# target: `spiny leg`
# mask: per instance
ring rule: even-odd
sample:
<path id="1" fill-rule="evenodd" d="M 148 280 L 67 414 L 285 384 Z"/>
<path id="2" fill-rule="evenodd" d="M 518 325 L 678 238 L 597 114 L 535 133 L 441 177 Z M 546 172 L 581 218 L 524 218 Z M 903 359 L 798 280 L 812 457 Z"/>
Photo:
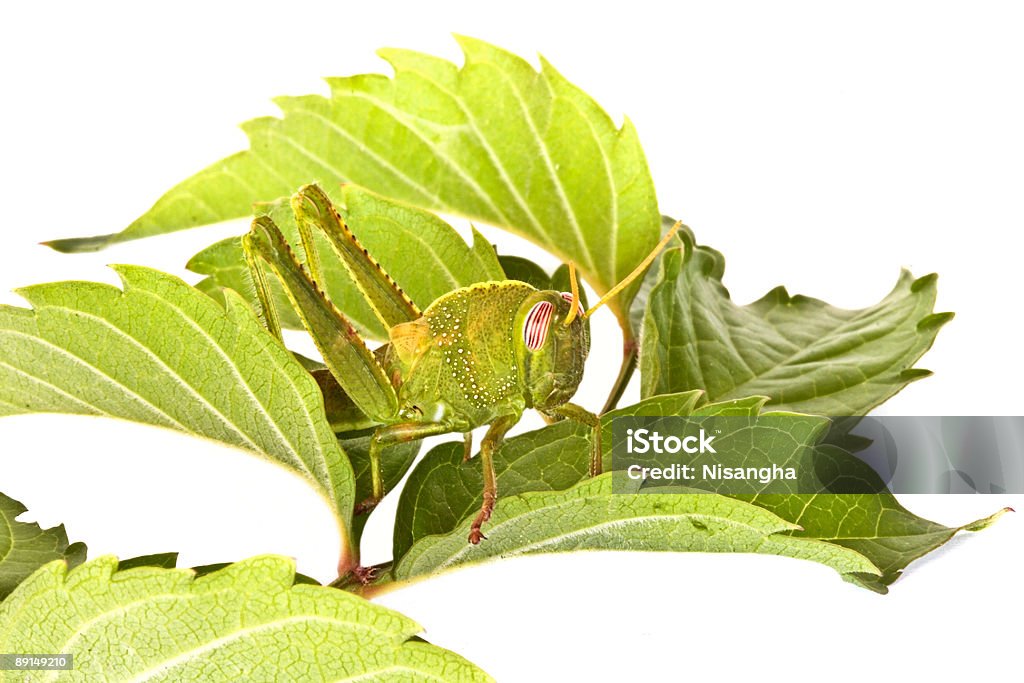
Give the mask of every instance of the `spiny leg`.
<path id="1" fill-rule="evenodd" d="M 369 449 L 369 456 L 372 485 L 372 495 L 356 506 L 355 514 L 360 514 L 368 512 L 374 508 L 384 496 L 384 484 L 382 476 L 381 457 L 381 450 L 387 446 L 412 441 L 453 431 L 453 426 L 447 423 L 425 422 L 401 422 L 396 424 L 381 426 L 376 430 L 370 440 Z"/>
<path id="2" fill-rule="evenodd" d="M 363 246 L 348 227 L 345 221 L 332 204 L 330 199 L 317 185 L 306 185 L 293 196 L 291 203 L 307 255 L 313 257 L 308 262 L 314 279 L 320 282 L 321 278 L 316 248 L 312 238 L 314 229 L 323 234 L 338 258 L 377 316 L 386 328 L 405 322 L 416 320 L 421 316 L 420 310 Z"/>
<path id="3" fill-rule="evenodd" d="M 592 428 L 592 433 L 589 472 L 591 478 L 602 473 L 602 433 L 600 417 L 573 403 L 567 403 L 550 411 Z"/>
<path id="4" fill-rule="evenodd" d="M 503 442 L 505 433 L 520 420 L 520 415 L 510 415 L 497 418 L 490 426 L 481 443 L 481 464 L 483 472 L 483 500 L 480 511 L 473 521 L 468 539 L 471 544 L 477 544 L 486 537 L 481 532 L 481 526 L 490 519 L 497 497 L 497 487 L 493 459 L 494 454 Z"/>
<path id="5" fill-rule="evenodd" d="M 467 462 L 471 459 L 473 451 L 473 439 L 472 432 L 468 432 L 463 433 L 464 441 L 464 448 L 463 463 Z"/>
<path id="6" fill-rule="evenodd" d="M 318 285 L 295 258 L 291 249 L 277 227 L 268 216 L 260 216 L 253 221 L 250 231 L 242 240 L 247 260 L 253 273 L 261 303 L 267 314 L 268 329 L 280 336 L 279 325 L 274 324 L 273 306 L 264 265 L 279 279 L 289 300 L 316 344 L 327 367 L 343 389 L 361 411 L 376 422 L 385 423 L 392 421 L 398 412 L 398 399 L 390 378 L 347 318 L 325 296 Z"/>
<path id="7" fill-rule="evenodd" d="M 243 240 L 243 251 L 250 275 L 252 279 L 260 305 L 261 321 L 269 332 L 279 340 L 283 341 L 279 315 L 274 301 L 265 269 L 259 258 L 253 250 L 248 247 L 248 243 Z"/>

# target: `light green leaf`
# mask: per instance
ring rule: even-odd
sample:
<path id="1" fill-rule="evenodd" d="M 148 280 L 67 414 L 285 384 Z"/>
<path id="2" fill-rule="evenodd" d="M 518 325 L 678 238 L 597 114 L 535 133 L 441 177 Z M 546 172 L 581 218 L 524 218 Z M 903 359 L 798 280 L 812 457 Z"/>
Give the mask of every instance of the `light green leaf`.
<path id="1" fill-rule="evenodd" d="M 935 274 L 915 279 L 905 270 L 891 293 L 877 305 L 859 310 L 843 310 L 804 296 L 791 296 L 780 286 L 756 302 L 741 307 L 733 303 L 721 281 L 725 259 L 711 248 L 697 245 L 691 232 L 681 231 L 685 249 L 667 251 L 662 260 L 660 280 L 651 293 L 643 326 L 641 361 L 641 391 L 643 396 L 697 389 L 705 391 L 710 402 L 753 395 L 768 396 L 771 408 L 819 415 L 859 416 L 885 401 L 909 383 L 931 373 L 912 366 L 932 344 L 940 327 L 953 317 L 950 313 L 932 313 L 935 297 Z"/>
<path id="2" fill-rule="evenodd" d="M 421 309 L 451 290 L 484 281 L 506 279 L 492 246 L 474 229 L 472 245 L 467 245 L 452 227 L 432 213 L 390 200 L 353 185 L 347 185 L 332 195 L 335 205 L 361 243 Z M 325 239 L 315 234 L 328 296 L 368 339 L 387 340 L 386 331 Z M 259 304 L 243 255 L 240 238 L 230 238 L 212 245 L 192 257 L 187 267 L 194 272 L 210 276 L 201 286 L 204 291 L 225 287 L 243 294 L 255 309 Z M 294 217 L 287 200 L 280 200 L 258 208 L 270 215 L 298 254 L 304 258 Z M 269 275 L 283 326 L 301 330 L 301 324 L 276 278 Z"/>
<path id="3" fill-rule="evenodd" d="M 596 103 L 542 60 L 540 73 L 519 57 L 472 38 L 458 37 L 466 63 L 460 68 L 440 58 L 392 48 L 379 52 L 395 69 L 394 79 L 372 74 L 330 79 L 331 97 L 310 96 L 277 98 L 285 117 L 256 119 L 245 125 L 251 149 L 224 159 L 171 189 L 145 214 L 119 234 L 50 243 L 62 251 L 92 250 L 117 242 L 184 229 L 248 215 L 253 202 L 278 198 L 309 182 L 319 181 L 327 188 L 348 181 L 421 207 L 469 216 L 520 234 L 565 260 L 574 260 L 597 291 L 603 293 L 631 271 L 657 242 L 659 218 L 653 185 L 635 130 L 628 120 L 619 129 Z M 613 305 L 624 327 L 632 286 Z"/>
<path id="4" fill-rule="evenodd" d="M 0 415 L 18 412 L 57 412 L 107 416 L 147 423 L 217 440 L 259 454 L 304 477 L 329 501 L 342 526 L 343 548 L 348 548 L 354 493 L 354 474 L 324 416 L 323 400 L 315 381 L 279 342 L 266 333 L 250 309 L 232 291 L 227 293 L 224 308 L 177 278 L 143 267 L 114 266 L 124 285 L 123 291 L 109 285 L 86 282 L 49 283 L 18 290 L 34 309 L 0 306 Z"/>
<path id="5" fill-rule="evenodd" d="M 393 578 L 402 581 L 462 565 L 481 562 L 493 558 L 545 552 L 610 549 L 652 551 L 752 552 L 778 554 L 823 562 L 843 574 L 876 572 L 872 564 L 858 553 L 825 543 L 781 535 L 795 526 L 761 508 L 727 497 L 714 494 L 613 495 L 611 472 L 585 481 L 566 491 L 526 493 L 501 500 L 486 530 L 488 539 L 475 546 L 465 541 L 472 520 L 468 517 L 454 532 L 441 536 L 429 536 L 418 541 L 393 569 Z"/>
<path id="6" fill-rule="evenodd" d="M 152 567 L 170 569 L 177 568 L 178 552 L 166 552 L 134 557 L 128 559 L 118 560 L 117 571 L 120 572 L 141 567 Z M 228 567 L 233 563 L 221 562 L 192 567 L 191 571 L 198 577 L 204 576 Z M 294 576 L 295 583 L 303 583 L 313 585 L 321 585 L 317 580 L 296 572 Z"/>
<path id="7" fill-rule="evenodd" d="M 72 566 L 84 561 L 86 550 L 84 543 L 69 544 L 63 525 L 44 530 L 36 523 L 15 521 L 27 509 L 21 504 L 0 492 L 0 600 L 4 599 L 19 583 L 43 565 L 54 560 L 62 559 Z"/>
<path id="8" fill-rule="evenodd" d="M 0 607 L 0 651 L 16 653 L 66 653 L 74 656 L 74 671 L 51 671 L 52 680 L 159 681 L 378 680 L 441 681 L 491 681 L 485 673 L 457 655 L 414 638 L 422 628 L 405 616 L 338 589 L 294 583 L 294 562 L 274 555 L 251 558 L 197 579 L 193 571 L 146 567 L 117 572 L 117 560 L 107 555 L 68 572 L 62 562 L 48 564 L 28 579 Z"/>

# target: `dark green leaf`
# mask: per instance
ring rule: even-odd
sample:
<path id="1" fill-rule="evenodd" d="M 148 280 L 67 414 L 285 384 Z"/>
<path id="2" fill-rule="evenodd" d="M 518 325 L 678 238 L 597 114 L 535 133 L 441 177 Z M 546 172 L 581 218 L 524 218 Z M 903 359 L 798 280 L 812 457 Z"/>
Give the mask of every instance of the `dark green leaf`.
<path id="1" fill-rule="evenodd" d="M 584 481 L 566 491 L 526 493 L 502 499 L 487 528 L 487 539 L 476 546 L 465 541 L 471 521 L 470 517 L 447 535 L 423 537 L 392 569 L 392 578 L 402 581 L 467 564 L 524 554 L 606 549 L 656 551 L 749 552 L 777 554 L 822 562 L 843 574 L 871 574 L 875 569 L 864 556 L 836 545 L 785 535 L 794 526 L 765 510 L 733 498 L 711 494 L 624 495 L 612 493 L 612 472 Z"/>
<path id="2" fill-rule="evenodd" d="M 63 525 L 44 530 L 36 523 L 15 521 L 27 509 L 21 504 L 0 492 L 0 600 L 4 599 L 18 584 L 44 564 L 59 559 L 65 560 L 69 566 L 75 566 L 85 560 L 85 545 L 81 543 L 69 544 Z"/>
<path id="3" fill-rule="evenodd" d="M 128 559 L 120 560 L 117 567 L 117 571 L 123 571 L 129 569 L 140 567 L 156 567 L 172 569 L 177 566 L 178 552 L 168 552 L 134 557 Z"/>
<path id="4" fill-rule="evenodd" d="M 546 271 L 537 264 L 525 258 L 511 255 L 500 255 L 499 260 L 507 279 L 525 282 L 540 290 L 547 289 L 550 283 L 550 277 Z"/>
<path id="5" fill-rule="evenodd" d="M 959 531 L 982 529 L 999 515 L 959 527 L 946 527 L 911 514 L 887 492 L 878 494 L 802 494 L 730 495 L 726 497 L 761 507 L 791 526 L 778 532 L 758 550 L 820 560 L 836 569 L 848 580 L 882 593 L 909 563 L 945 543 Z M 463 464 L 460 444 L 442 444 L 431 451 L 412 472 L 399 501 L 394 544 L 397 572 L 385 580 L 417 574 L 490 557 L 499 549 L 457 549 L 457 538 L 467 527 L 481 504 L 482 478 L 476 460 Z M 499 511 L 507 498 L 534 492 L 564 491 L 586 480 L 589 457 L 589 430 L 574 423 L 563 422 L 510 439 L 495 456 L 499 495 Z M 787 423 L 794 428 L 787 438 L 779 438 L 778 425 L 767 427 L 763 438 L 755 438 L 760 456 L 780 466 L 813 456 L 822 460 L 823 471 L 867 481 L 878 478 L 860 460 L 832 445 L 820 445 L 813 452 L 809 448 L 827 431 L 825 418 L 794 415 Z M 756 416 L 766 401 L 765 397 L 749 397 L 696 407 L 700 392 L 658 396 L 603 416 L 604 469 L 611 469 L 612 417 L 630 415 Z M 514 546 L 500 545 L 500 553 L 534 552 L 537 539 L 516 521 L 509 529 L 519 535 L 509 540 Z M 634 539 L 608 534 L 586 541 L 607 549 L 629 549 Z M 513 506 L 553 505 L 561 511 L 573 505 L 568 498 L 537 498 Z M 715 494 L 683 494 L 669 483 L 663 489 L 675 492 L 669 499 L 710 496 Z M 419 546 L 431 559 L 404 560 Z M 665 550 L 692 550 L 687 539 Z M 560 545 L 541 543 L 538 548 L 568 549 Z M 496 523 L 492 521 L 485 529 L 489 539 Z M 860 559 L 855 561 L 844 551 L 853 551 Z M 614 500 L 632 497 L 618 492 Z M 445 550 L 434 550 L 435 542 Z"/>
<path id="6" fill-rule="evenodd" d="M 483 481 L 478 458 L 462 463 L 464 450 L 462 443 L 444 443 L 431 450 L 412 472 L 401 493 L 396 517 L 393 548 L 395 558 L 401 558 L 416 540 L 429 535 L 447 533 L 481 507 Z M 590 448 L 590 429 L 567 420 L 507 440 L 494 457 L 499 492 L 502 497 L 529 491 L 554 491 L 567 489 L 585 479 L 589 470 Z M 699 391 L 683 394 L 662 396 L 606 414 L 603 418 L 605 442 L 611 443 L 610 419 L 623 415 L 688 414 L 700 398 Z M 610 467 L 610 450 L 605 449 L 605 466 Z"/>
<path id="7" fill-rule="evenodd" d="M 820 415 L 861 416 L 890 397 L 912 381 L 930 373 L 912 366 L 933 343 L 939 328 L 953 316 L 948 313 L 933 314 L 936 276 L 930 275 L 915 279 L 905 270 L 891 293 L 877 305 L 861 310 L 838 309 L 816 299 L 790 295 L 780 286 L 756 302 L 741 307 L 733 303 L 721 281 L 725 259 L 711 248 L 697 245 L 690 231 L 682 231 L 685 247 L 664 253 L 659 281 L 651 293 L 643 326 L 641 361 L 641 391 L 643 396 L 696 389 L 704 390 L 710 402 L 753 395 L 768 396 L 770 408 Z"/>

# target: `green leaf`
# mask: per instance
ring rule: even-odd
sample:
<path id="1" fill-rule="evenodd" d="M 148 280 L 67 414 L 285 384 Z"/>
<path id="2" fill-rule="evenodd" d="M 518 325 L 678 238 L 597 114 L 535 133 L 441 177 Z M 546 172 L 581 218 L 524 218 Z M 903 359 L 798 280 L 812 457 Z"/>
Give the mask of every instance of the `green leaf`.
<path id="1" fill-rule="evenodd" d="M 505 275 L 506 279 L 522 281 L 538 289 L 545 289 L 549 286 L 551 278 L 543 268 L 531 260 L 522 257 L 511 255 L 500 255 L 499 260 Z"/>
<path id="2" fill-rule="evenodd" d="M 491 245 L 475 229 L 473 244 L 468 246 L 452 227 L 432 213 L 390 200 L 356 186 L 347 185 L 331 196 L 337 208 L 362 244 L 421 309 L 449 291 L 483 281 L 504 279 L 505 275 Z M 315 233 L 328 295 L 367 339 L 387 340 L 387 332 L 361 294 L 340 260 L 323 237 Z M 215 291 L 217 286 L 229 288 L 244 295 L 254 310 L 259 306 L 238 237 L 216 243 L 193 256 L 187 267 L 194 272 L 210 276 L 201 287 L 204 291 Z M 303 256 L 296 223 L 288 201 L 281 200 L 259 207 L 270 215 L 298 254 Z M 282 325 L 295 329 L 302 327 L 277 279 L 269 275 Z"/>
<path id="3" fill-rule="evenodd" d="M 393 544 L 394 558 L 401 558 L 417 540 L 425 536 L 450 532 L 468 516 L 475 515 L 482 502 L 483 480 L 478 459 L 463 463 L 464 448 L 461 442 L 442 443 L 430 451 L 412 472 L 400 495 L 396 517 Z M 504 497 L 530 491 L 553 491 L 569 489 L 587 477 L 590 459 L 590 428 L 567 420 L 508 439 L 494 456 L 499 496 Z M 637 415 L 689 414 L 701 396 L 698 391 L 683 394 L 661 396 L 608 413 L 602 417 L 604 442 L 611 443 L 611 421 L 614 417 Z M 605 449 L 605 467 L 611 468 L 610 449 Z"/>
<path id="4" fill-rule="evenodd" d="M 544 269 L 534 262 L 522 257 L 503 255 L 498 257 L 507 279 L 518 280 L 529 284 L 539 290 L 553 290 L 565 292 L 571 292 L 570 268 L 564 264 L 558 266 L 554 272 L 549 276 Z M 579 286 L 580 303 L 584 310 L 588 308 L 588 298 L 584 288 Z"/>
<path id="5" fill-rule="evenodd" d="M 465 541 L 472 520 L 468 518 L 454 531 L 446 535 L 424 537 L 393 567 L 393 578 L 402 581 L 462 565 L 500 557 L 549 552 L 608 549 L 654 551 L 751 552 L 778 554 L 823 562 L 843 574 L 876 572 L 872 564 L 858 553 L 826 543 L 783 535 L 795 526 L 761 508 L 729 497 L 712 494 L 671 494 L 625 495 L 612 493 L 612 472 L 585 481 L 566 491 L 528 493 L 501 499 L 486 530 L 488 539 L 475 547 Z"/>
<path id="6" fill-rule="evenodd" d="M 392 48 L 379 53 L 396 70 L 394 79 L 372 74 L 330 79 L 331 96 L 286 97 L 275 100 L 285 116 L 252 120 L 244 128 L 250 139 L 250 149 L 222 160 L 171 189 L 151 209 L 119 234 L 51 242 L 58 251 L 96 250 L 111 243 L 166 233 L 248 215 L 252 202 L 274 200 L 313 180 L 328 187 L 348 181 L 421 207 L 465 215 L 520 234 L 567 261 L 574 260 L 597 291 L 603 293 L 631 271 L 657 242 L 659 218 L 653 185 L 636 133 L 628 119 L 619 129 L 595 101 L 565 79 L 542 58 L 540 73 L 520 58 L 476 39 L 457 37 L 466 59 L 462 68 L 436 57 Z M 624 326 L 633 286 L 612 304 Z"/>
<path id="7" fill-rule="evenodd" d="M 917 516 L 907 510 L 889 492 L 877 494 L 845 494 L 737 496 L 799 525 L 803 529 L 790 533 L 797 538 L 812 538 L 854 550 L 870 560 L 880 573 L 844 573 L 844 579 L 879 593 L 887 593 L 889 585 L 896 580 L 910 563 L 943 545 L 960 531 L 979 531 L 990 525 L 1009 509 L 1003 509 L 988 517 L 957 527 L 948 527 Z"/>
<path id="8" fill-rule="evenodd" d="M 279 342 L 268 334 L 239 296 L 227 291 L 224 308 L 177 278 L 143 267 L 114 266 L 124 285 L 123 291 L 109 285 L 87 282 L 49 283 L 18 290 L 34 309 L 0 306 L 0 415 L 18 412 L 58 412 L 108 416 L 156 425 L 220 441 L 258 454 L 302 476 L 329 501 L 342 526 L 343 548 L 348 548 L 355 484 L 352 469 L 329 427 L 317 383 Z"/>
<path id="9" fill-rule="evenodd" d="M 364 501 L 372 495 L 372 480 L 369 456 L 370 437 L 376 425 L 356 408 L 324 365 L 298 354 L 294 354 L 317 381 L 324 397 L 326 416 L 337 434 L 341 446 L 351 463 L 355 479 L 355 501 Z M 411 466 L 422 445 L 421 440 L 391 445 L 381 463 L 385 494 L 391 493 Z M 355 516 L 353 520 L 353 541 L 357 544 L 368 518 L 377 508 L 373 508 L 369 514 Z"/>
<path id="10" fill-rule="evenodd" d="M 168 552 L 139 556 L 119 561 L 117 567 L 118 572 L 141 567 L 153 567 L 169 569 L 173 569 L 177 567 L 178 552 Z M 204 576 L 228 567 L 233 563 L 223 562 L 192 567 L 191 571 L 198 577 Z M 296 572 L 294 576 L 295 583 L 304 583 L 312 585 L 321 585 L 315 579 Z"/>
<path id="11" fill-rule="evenodd" d="M 172 569 L 177 566 L 178 552 L 166 552 L 139 556 L 118 561 L 117 571 L 124 571 L 130 569 L 141 567 L 158 567 Z"/>
<path id="12" fill-rule="evenodd" d="M 661 263 L 664 253 L 663 251 L 654 260 L 642 279 L 639 287 L 629 309 L 629 313 L 631 328 L 638 331 L 642 330 L 643 320 L 646 313 L 647 305 L 651 292 L 660 279 Z M 661 220 L 661 228 L 662 236 L 672 228 L 677 221 L 671 217 L 662 215 Z"/>
<path id="13" fill-rule="evenodd" d="M 421 626 L 399 614 L 341 590 L 295 583 L 293 561 L 272 555 L 249 559 L 197 579 L 192 571 L 146 567 L 117 572 L 118 560 L 107 555 L 68 572 L 62 562 L 48 564 L 28 579 L 0 607 L 0 651 L 18 653 L 67 653 L 74 656 L 74 672 L 65 679 L 114 681 L 143 680 L 182 681 L 334 680 L 489 681 L 488 675 L 457 655 L 416 638 Z"/>
<path id="14" fill-rule="evenodd" d="M 780 286 L 756 302 L 741 307 L 733 303 L 721 281 L 724 270 L 724 257 L 709 247 L 698 246 L 690 232 L 680 232 L 686 248 L 664 253 L 659 281 L 651 293 L 643 325 L 641 361 L 641 392 L 643 396 L 696 389 L 704 390 L 710 402 L 753 395 L 768 396 L 771 408 L 819 415 L 860 416 L 889 398 L 909 383 L 931 373 L 912 367 L 932 344 L 941 326 L 953 316 L 949 313 L 932 313 L 936 291 L 934 274 L 915 279 L 905 270 L 890 294 L 878 304 L 861 310 L 843 310 L 804 296 L 791 296 Z"/>
<path id="15" fill-rule="evenodd" d="M 43 565 L 54 560 L 63 559 L 72 567 L 84 561 L 86 549 L 83 543 L 69 544 L 63 525 L 44 530 L 36 523 L 20 522 L 15 519 L 28 510 L 21 504 L 0 492 L 0 600 L 4 599 L 19 583 Z"/>
<path id="16" fill-rule="evenodd" d="M 844 579 L 883 594 L 910 563 L 944 544 L 960 531 L 979 531 L 992 523 L 1007 510 L 1002 510 L 989 517 L 957 527 L 947 527 L 915 515 L 902 506 L 884 486 L 876 473 L 863 462 L 838 446 L 826 443 L 818 446 L 813 456 L 828 461 L 831 471 L 845 478 L 858 478 L 880 493 L 790 494 L 729 495 L 768 510 L 800 528 L 786 533 L 795 537 L 822 541 L 854 550 L 869 560 L 879 571 L 869 573 L 855 572 L 842 574 Z M 783 467 L 790 466 L 794 458 L 805 458 L 811 453 L 804 447 L 814 442 L 806 437 L 819 438 L 827 432 L 822 424 L 812 434 L 808 433 L 796 448 L 788 447 L 785 439 L 771 442 L 772 448 L 763 447 L 759 452 L 763 460 L 759 465 L 770 462 Z M 765 402 L 763 396 L 701 406 L 693 414 L 747 416 L 779 414 L 760 412 Z M 820 418 L 810 416 L 793 416 L 799 420 L 792 427 L 811 426 Z"/>
<path id="17" fill-rule="evenodd" d="M 986 527 L 1002 513 L 959 527 L 946 527 L 911 514 L 888 492 L 877 494 L 783 494 L 726 496 L 766 510 L 791 526 L 778 532 L 758 550 L 817 560 L 835 568 L 845 579 L 883 593 L 909 563 L 942 545 L 960 530 L 974 531 Z M 432 449 L 412 472 L 399 500 L 393 550 L 398 568 L 381 583 L 412 577 L 428 571 L 429 561 L 419 560 L 414 572 L 405 557 L 431 547 L 440 539 L 453 551 L 481 504 L 482 479 L 476 459 L 462 464 L 462 444 L 446 443 Z M 532 493 L 565 491 L 586 481 L 589 461 L 589 430 L 575 423 L 561 422 L 508 440 L 495 456 L 499 496 L 497 511 L 511 498 Z M 656 396 L 603 416 L 604 469 L 611 470 L 612 418 L 629 415 L 646 416 L 692 415 L 705 416 L 757 416 L 766 402 L 765 397 L 750 397 L 699 406 L 700 392 Z M 756 439 L 763 457 L 781 466 L 810 454 L 808 448 L 826 432 L 825 418 L 796 415 L 792 432 L 779 439 L 777 424 Z M 828 458 L 834 471 L 861 478 L 873 475 L 863 462 L 834 445 L 819 445 L 817 457 Z M 600 536 L 605 549 L 630 549 L 632 541 L 625 534 Z M 493 553 L 485 548 L 481 551 L 459 550 L 459 564 L 489 558 Z M 666 482 L 665 491 L 676 491 L 668 499 L 715 496 L 708 493 L 683 495 L 680 488 Z M 529 548 L 536 540 L 530 531 L 512 527 L 519 532 L 518 542 Z M 682 542 L 665 550 L 694 550 Z M 483 530 L 491 540 L 494 520 Z M 446 558 L 433 569 L 449 566 Z M 618 492 L 615 500 L 632 497 Z M 503 546 L 501 552 L 518 552 Z"/>

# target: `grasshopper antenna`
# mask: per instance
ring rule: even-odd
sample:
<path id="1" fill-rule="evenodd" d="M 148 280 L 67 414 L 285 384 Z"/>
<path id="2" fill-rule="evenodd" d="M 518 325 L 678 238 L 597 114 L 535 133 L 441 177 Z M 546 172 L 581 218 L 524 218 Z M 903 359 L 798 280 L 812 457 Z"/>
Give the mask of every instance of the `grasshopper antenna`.
<path id="1" fill-rule="evenodd" d="M 645 259 L 628 275 L 610 290 L 593 306 L 583 314 L 581 318 L 586 319 L 598 309 L 616 296 L 627 286 L 647 269 L 653 261 L 664 249 L 682 226 L 682 221 L 677 221 Z"/>
<path id="2" fill-rule="evenodd" d="M 563 324 L 568 327 L 575 319 L 579 310 L 579 303 L 580 299 L 579 292 L 579 286 L 576 273 L 576 268 L 574 262 L 568 262 L 571 291 L 570 311 Z"/>

